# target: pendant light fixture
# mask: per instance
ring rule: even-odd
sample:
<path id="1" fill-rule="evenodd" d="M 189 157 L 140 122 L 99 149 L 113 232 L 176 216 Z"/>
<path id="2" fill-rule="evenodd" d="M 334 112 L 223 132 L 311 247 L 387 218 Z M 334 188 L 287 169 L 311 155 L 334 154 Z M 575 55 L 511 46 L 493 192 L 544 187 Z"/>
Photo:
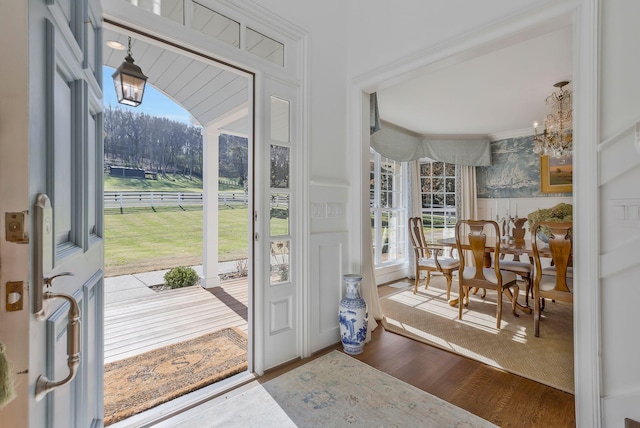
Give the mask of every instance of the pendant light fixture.
<path id="1" fill-rule="evenodd" d="M 124 61 L 117 69 L 112 76 L 114 83 L 116 93 L 119 103 L 135 107 L 141 104 L 147 77 L 142 73 L 141 68 L 134 64 L 134 60 L 131 53 L 131 36 L 128 39 L 128 51 Z"/>

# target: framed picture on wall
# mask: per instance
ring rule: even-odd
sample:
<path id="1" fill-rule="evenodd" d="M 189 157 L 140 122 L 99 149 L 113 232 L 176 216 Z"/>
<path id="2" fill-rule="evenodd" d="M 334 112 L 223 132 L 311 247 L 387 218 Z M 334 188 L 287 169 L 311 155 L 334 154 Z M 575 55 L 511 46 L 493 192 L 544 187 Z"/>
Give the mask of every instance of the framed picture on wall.
<path id="1" fill-rule="evenodd" d="M 572 193 L 572 157 L 556 158 L 551 158 L 547 156 L 541 156 L 540 159 L 541 165 L 540 169 L 541 175 L 541 193 Z"/>

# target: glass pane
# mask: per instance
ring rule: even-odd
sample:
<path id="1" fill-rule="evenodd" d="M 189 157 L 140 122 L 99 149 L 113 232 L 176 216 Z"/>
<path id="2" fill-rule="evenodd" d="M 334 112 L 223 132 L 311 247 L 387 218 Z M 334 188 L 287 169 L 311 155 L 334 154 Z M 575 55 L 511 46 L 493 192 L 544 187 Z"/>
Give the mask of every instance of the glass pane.
<path id="1" fill-rule="evenodd" d="M 381 214 L 381 229 L 382 249 L 381 251 L 382 257 L 381 261 L 384 262 L 388 261 L 389 241 L 389 219 L 390 213 L 384 210 Z"/>
<path id="2" fill-rule="evenodd" d="M 431 174 L 431 163 L 423 163 L 421 164 L 420 165 L 420 175 L 423 176 L 430 176 Z"/>
<path id="3" fill-rule="evenodd" d="M 404 248 L 405 248 L 403 236 L 405 220 L 404 212 L 391 211 L 384 214 L 387 222 L 386 228 L 383 227 L 383 233 L 386 235 L 383 249 L 383 261 L 396 261 L 404 258 Z"/>
<path id="4" fill-rule="evenodd" d="M 240 24 L 233 20 L 204 6 L 194 2 L 192 8 L 193 15 L 192 22 L 192 29 L 199 31 L 203 33 L 235 47 L 240 47 Z"/>
<path id="5" fill-rule="evenodd" d="M 422 206 L 423 208 L 427 208 L 431 207 L 432 203 L 432 194 L 430 193 L 426 193 L 422 195 Z"/>
<path id="6" fill-rule="evenodd" d="M 444 194 L 436 193 L 434 193 L 433 196 L 433 204 L 434 208 L 442 208 L 444 205 Z"/>
<path id="7" fill-rule="evenodd" d="M 422 192 L 430 192 L 432 189 L 431 185 L 432 183 L 432 179 L 430 178 L 422 178 L 421 181 L 421 186 Z"/>
<path id="8" fill-rule="evenodd" d="M 290 240 L 283 240 L 281 241 L 272 241 L 270 244 L 270 283 L 275 284 L 289 281 L 289 271 L 290 265 L 289 256 Z"/>
<path id="9" fill-rule="evenodd" d="M 445 164 L 445 172 L 446 176 L 453 177 L 455 177 L 455 164 Z"/>
<path id="10" fill-rule="evenodd" d="M 433 178 L 432 182 L 433 186 L 432 192 L 444 192 L 444 180 L 441 178 Z"/>
<path id="11" fill-rule="evenodd" d="M 446 178 L 445 181 L 445 191 L 448 192 L 455 192 L 455 178 Z"/>
<path id="12" fill-rule="evenodd" d="M 290 142 L 290 105 L 289 101 L 271 96 L 271 139 L 284 142 Z"/>
<path id="13" fill-rule="evenodd" d="M 257 56 L 265 59 L 280 66 L 284 66 L 284 44 L 281 43 L 258 32 L 248 27 L 246 28 L 246 43 L 245 47 L 247 51 Z"/>
<path id="14" fill-rule="evenodd" d="M 183 0 L 124 0 L 131 4 L 156 15 L 163 16 L 181 24 L 183 24 Z"/>
<path id="15" fill-rule="evenodd" d="M 271 162 L 270 173 L 271 181 L 270 188 L 289 188 L 290 166 L 290 149 L 286 147 L 274 145 L 271 145 Z"/>
<path id="16" fill-rule="evenodd" d="M 446 205 L 450 207 L 455 207 L 455 194 L 446 194 Z"/>
<path id="17" fill-rule="evenodd" d="M 283 194 L 272 194 L 270 204 L 270 236 L 276 236 L 289 235 L 289 195 Z"/>

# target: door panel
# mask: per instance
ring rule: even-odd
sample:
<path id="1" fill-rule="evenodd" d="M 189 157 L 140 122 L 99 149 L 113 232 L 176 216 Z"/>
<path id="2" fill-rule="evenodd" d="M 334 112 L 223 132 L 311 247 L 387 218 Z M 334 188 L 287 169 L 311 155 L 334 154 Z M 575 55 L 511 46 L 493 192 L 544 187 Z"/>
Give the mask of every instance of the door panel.
<path id="1" fill-rule="evenodd" d="M 43 0 L 41 4 L 34 3 L 29 7 L 30 23 L 40 22 L 42 30 L 30 32 L 30 39 L 45 40 L 43 48 L 30 41 L 31 67 L 42 71 L 30 75 L 30 128 L 32 132 L 29 155 L 31 200 L 35 201 L 39 194 L 48 194 L 51 204 L 52 245 L 40 245 L 37 239 L 31 239 L 31 284 L 38 288 L 40 268 L 36 269 L 39 251 L 53 259 L 53 267 L 44 268 L 44 277 L 51 277 L 68 272 L 73 275 L 56 277 L 46 289 L 54 298 L 45 299 L 43 316 L 31 316 L 30 323 L 29 377 L 30 381 L 29 414 L 24 426 L 35 427 L 89 427 L 102 425 L 103 321 L 103 256 L 102 225 L 102 116 L 99 57 L 101 35 L 100 20 L 94 18 L 101 16 L 100 2 L 92 0 L 67 1 Z M 80 363 L 70 383 L 58 386 L 42 397 L 36 397 L 35 389 L 41 374 L 56 384 L 73 372 L 68 353 L 74 355 L 79 352 Z M 74 350 L 75 343 L 68 313 L 72 305 L 65 299 L 55 295 L 72 296 L 78 304 L 80 312 L 79 347 Z M 41 226 L 33 224 L 32 231 Z"/>

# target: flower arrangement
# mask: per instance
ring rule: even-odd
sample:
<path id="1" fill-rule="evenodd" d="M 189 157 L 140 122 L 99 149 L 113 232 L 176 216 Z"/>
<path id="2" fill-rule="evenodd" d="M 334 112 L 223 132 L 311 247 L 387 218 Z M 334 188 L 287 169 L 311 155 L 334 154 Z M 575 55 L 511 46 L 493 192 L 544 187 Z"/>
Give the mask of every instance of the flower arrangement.
<path id="1" fill-rule="evenodd" d="M 573 208 L 572 204 L 560 203 L 551 208 L 543 209 L 539 209 L 533 212 L 528 215 L 528 225 L 530 231 L 536 222 L 542 221 L 565 222 L 572 222 L 572 218 Z M 548 227 L 542 226 L 541 231 L 544 235 L 549 236 L 551 232 Z"/>

